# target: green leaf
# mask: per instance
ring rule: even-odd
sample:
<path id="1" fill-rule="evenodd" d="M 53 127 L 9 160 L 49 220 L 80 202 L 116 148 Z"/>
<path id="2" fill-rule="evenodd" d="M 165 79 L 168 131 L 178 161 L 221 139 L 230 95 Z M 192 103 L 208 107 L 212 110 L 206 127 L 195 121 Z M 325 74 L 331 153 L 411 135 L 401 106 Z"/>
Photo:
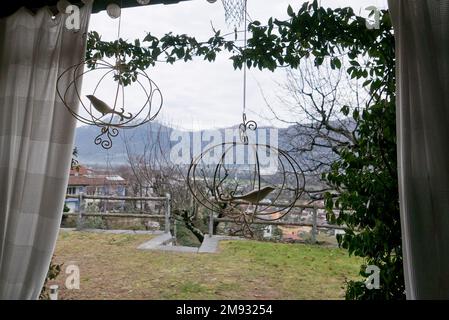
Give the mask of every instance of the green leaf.
<path id="1" fill-rule="evenodd" d="M 295 17 L 295 14 L 292 7 L 290 6 L 292 5 L 288 5 L 287 12 L 290 17 Z"/>

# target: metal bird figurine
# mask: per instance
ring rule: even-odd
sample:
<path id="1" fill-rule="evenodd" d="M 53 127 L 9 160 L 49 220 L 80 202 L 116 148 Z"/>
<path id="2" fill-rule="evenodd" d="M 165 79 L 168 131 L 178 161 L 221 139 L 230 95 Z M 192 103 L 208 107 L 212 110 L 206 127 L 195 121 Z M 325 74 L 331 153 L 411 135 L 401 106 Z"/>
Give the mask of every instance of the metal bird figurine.
<path id="1" fill-rule="evenodd" d="M 273 191 L 275 190 L 275 188 L 268 186 L 267 186 L 260 189 L 254 190 L 242 195 L 232 195 L 231 197 L 227 198 L 223 198 L 220 200 L 224 201 L 228 201 L 233 202 L 231 201 L 239 200 L 247 202 L 254 204 L 256 204 L 263 200 L 266 197 Z"/>
<path id="2" fill-rule="evenodd" d="M 86 96 L 91 102 L 95 109 L 100 112 L 103 116 L 107 114 L 115 114 L 119 116 L 122 122 L 125 119 L 130 119 L 132 118 L 132 114 L 128 112 L 129 116 L 124 114 L 125 113 L 123 108 L 121 108 L 122 112 L 120 112 L 116 111 L 103 101 L 97 98 L 93 95 L 86 95 Z"/>

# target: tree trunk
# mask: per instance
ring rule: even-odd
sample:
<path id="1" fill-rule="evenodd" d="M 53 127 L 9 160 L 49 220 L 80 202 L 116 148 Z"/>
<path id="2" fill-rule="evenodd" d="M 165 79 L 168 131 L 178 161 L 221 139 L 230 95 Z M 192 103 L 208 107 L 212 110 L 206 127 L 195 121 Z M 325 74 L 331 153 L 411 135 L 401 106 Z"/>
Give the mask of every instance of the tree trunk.
<path id="1" fill-rule="evenodd" d="M 182 218 L 185 224 L 186 228 L 190 230 L 201 243 L 203 242 L 204 238 L 204 233 L 192 223 L 192 221 L 188 214 L 188 211 L 184 210 L 182 210 L 180 215 Z"/>

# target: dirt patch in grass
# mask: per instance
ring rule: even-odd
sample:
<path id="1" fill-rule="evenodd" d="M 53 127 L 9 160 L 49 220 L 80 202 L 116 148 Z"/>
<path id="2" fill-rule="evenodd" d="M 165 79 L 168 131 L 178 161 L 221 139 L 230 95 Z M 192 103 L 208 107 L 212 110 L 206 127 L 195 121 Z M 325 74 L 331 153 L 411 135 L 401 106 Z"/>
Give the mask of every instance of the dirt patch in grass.
<path id="1" fill-rule="evenodd" d="M 349 258 L 346 251 L 340 249 L 298 244 L 283 244 L 249 241 L 228 241 L 220 243 L 220 252 L 216 254 L 199 254 L 136 250 L 137 246 L 152 237 L 147 235 L 123 235 L 90 233 L 73 231 L 60 233 L 55 253 L 55 262 L 65 264 L 74 263 L 78 265 L 80 270 L 80 290 L 69 290 L 65 288 L 65 267 L 56 282 L 60 285 L 60 299 L 341 299 L 344 294 L 344 280 L 356 278 L 361 262 L 358 258 Z"/>

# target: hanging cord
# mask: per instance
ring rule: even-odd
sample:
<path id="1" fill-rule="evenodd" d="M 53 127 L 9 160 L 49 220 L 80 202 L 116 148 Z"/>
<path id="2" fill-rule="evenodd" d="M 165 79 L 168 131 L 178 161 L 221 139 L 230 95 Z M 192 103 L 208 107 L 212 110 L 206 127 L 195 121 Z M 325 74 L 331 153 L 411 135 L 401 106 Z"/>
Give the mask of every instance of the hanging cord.
<path id="1" fill-rule="evenodd" d="M 119 48 L 119 43 L 121 31 L 122 12 L 122 0 L 120 2 L 120 14 L 118 18 L 118 22 L 117 37 L 117 55 L 120 55 Z"/>
<path id="2" fill-rule="evenodd" d="M 121 85 L 122 63 L 121 54 L 119 49 L 120 45 L 119 43 L 121 31 L 122 9 L 122 1 L 120 1 L 120 13 L 118 22 L 117 39 L 117 46 L 116 61 L 115 61 L 118 74 L 118 81 L 115 96 L 113 108 L 114 112 L 116 110 L 118 98 L 120 91 Z M 110 120 L 110 124 L 111 124 L 114 118 L 114 114 L 112 112 Z"/>
<path id="3" fill-rule="evenodd" d="M 254 120 L 247 121 L 246 114 L 246 104 L 247 82 L 247 65 L 246 61 L 243 61 L 243 108 L 242 113 L 243 121 L 239 127 L 240 135 L 240 139 L 243 144 L 247 145 L 249 142 L 247 131 L 248 129 L 254 131 L 257 129 L 257 124 Z M 244 36 L 244 49 L 248 48 L 247 47 L 247 21 L 248 23 L 247 16 L 247 0 L 244 0 L 244 6 L 245 14 L 244 21 L 245 25 Z"/>
<path id="4" fill-rule="evenodd" d="M 247 66 L 246 61 L 244 61 L 243 72 L 243 114 L 245 121 L 246 115 L 246 99 L 247 79 Z M 247 47 L 247 0 L 244 0 L 244 49 L 248 48 Z"/>
<path id="5" fill-rule="evenodd" d="M 121 27 L 122 11 L 121 13 L 122 9 L 122 1 L 120 1 L 120 13 L 118 26 L 117 39 L 118 40 L 120 39 Z"/>

